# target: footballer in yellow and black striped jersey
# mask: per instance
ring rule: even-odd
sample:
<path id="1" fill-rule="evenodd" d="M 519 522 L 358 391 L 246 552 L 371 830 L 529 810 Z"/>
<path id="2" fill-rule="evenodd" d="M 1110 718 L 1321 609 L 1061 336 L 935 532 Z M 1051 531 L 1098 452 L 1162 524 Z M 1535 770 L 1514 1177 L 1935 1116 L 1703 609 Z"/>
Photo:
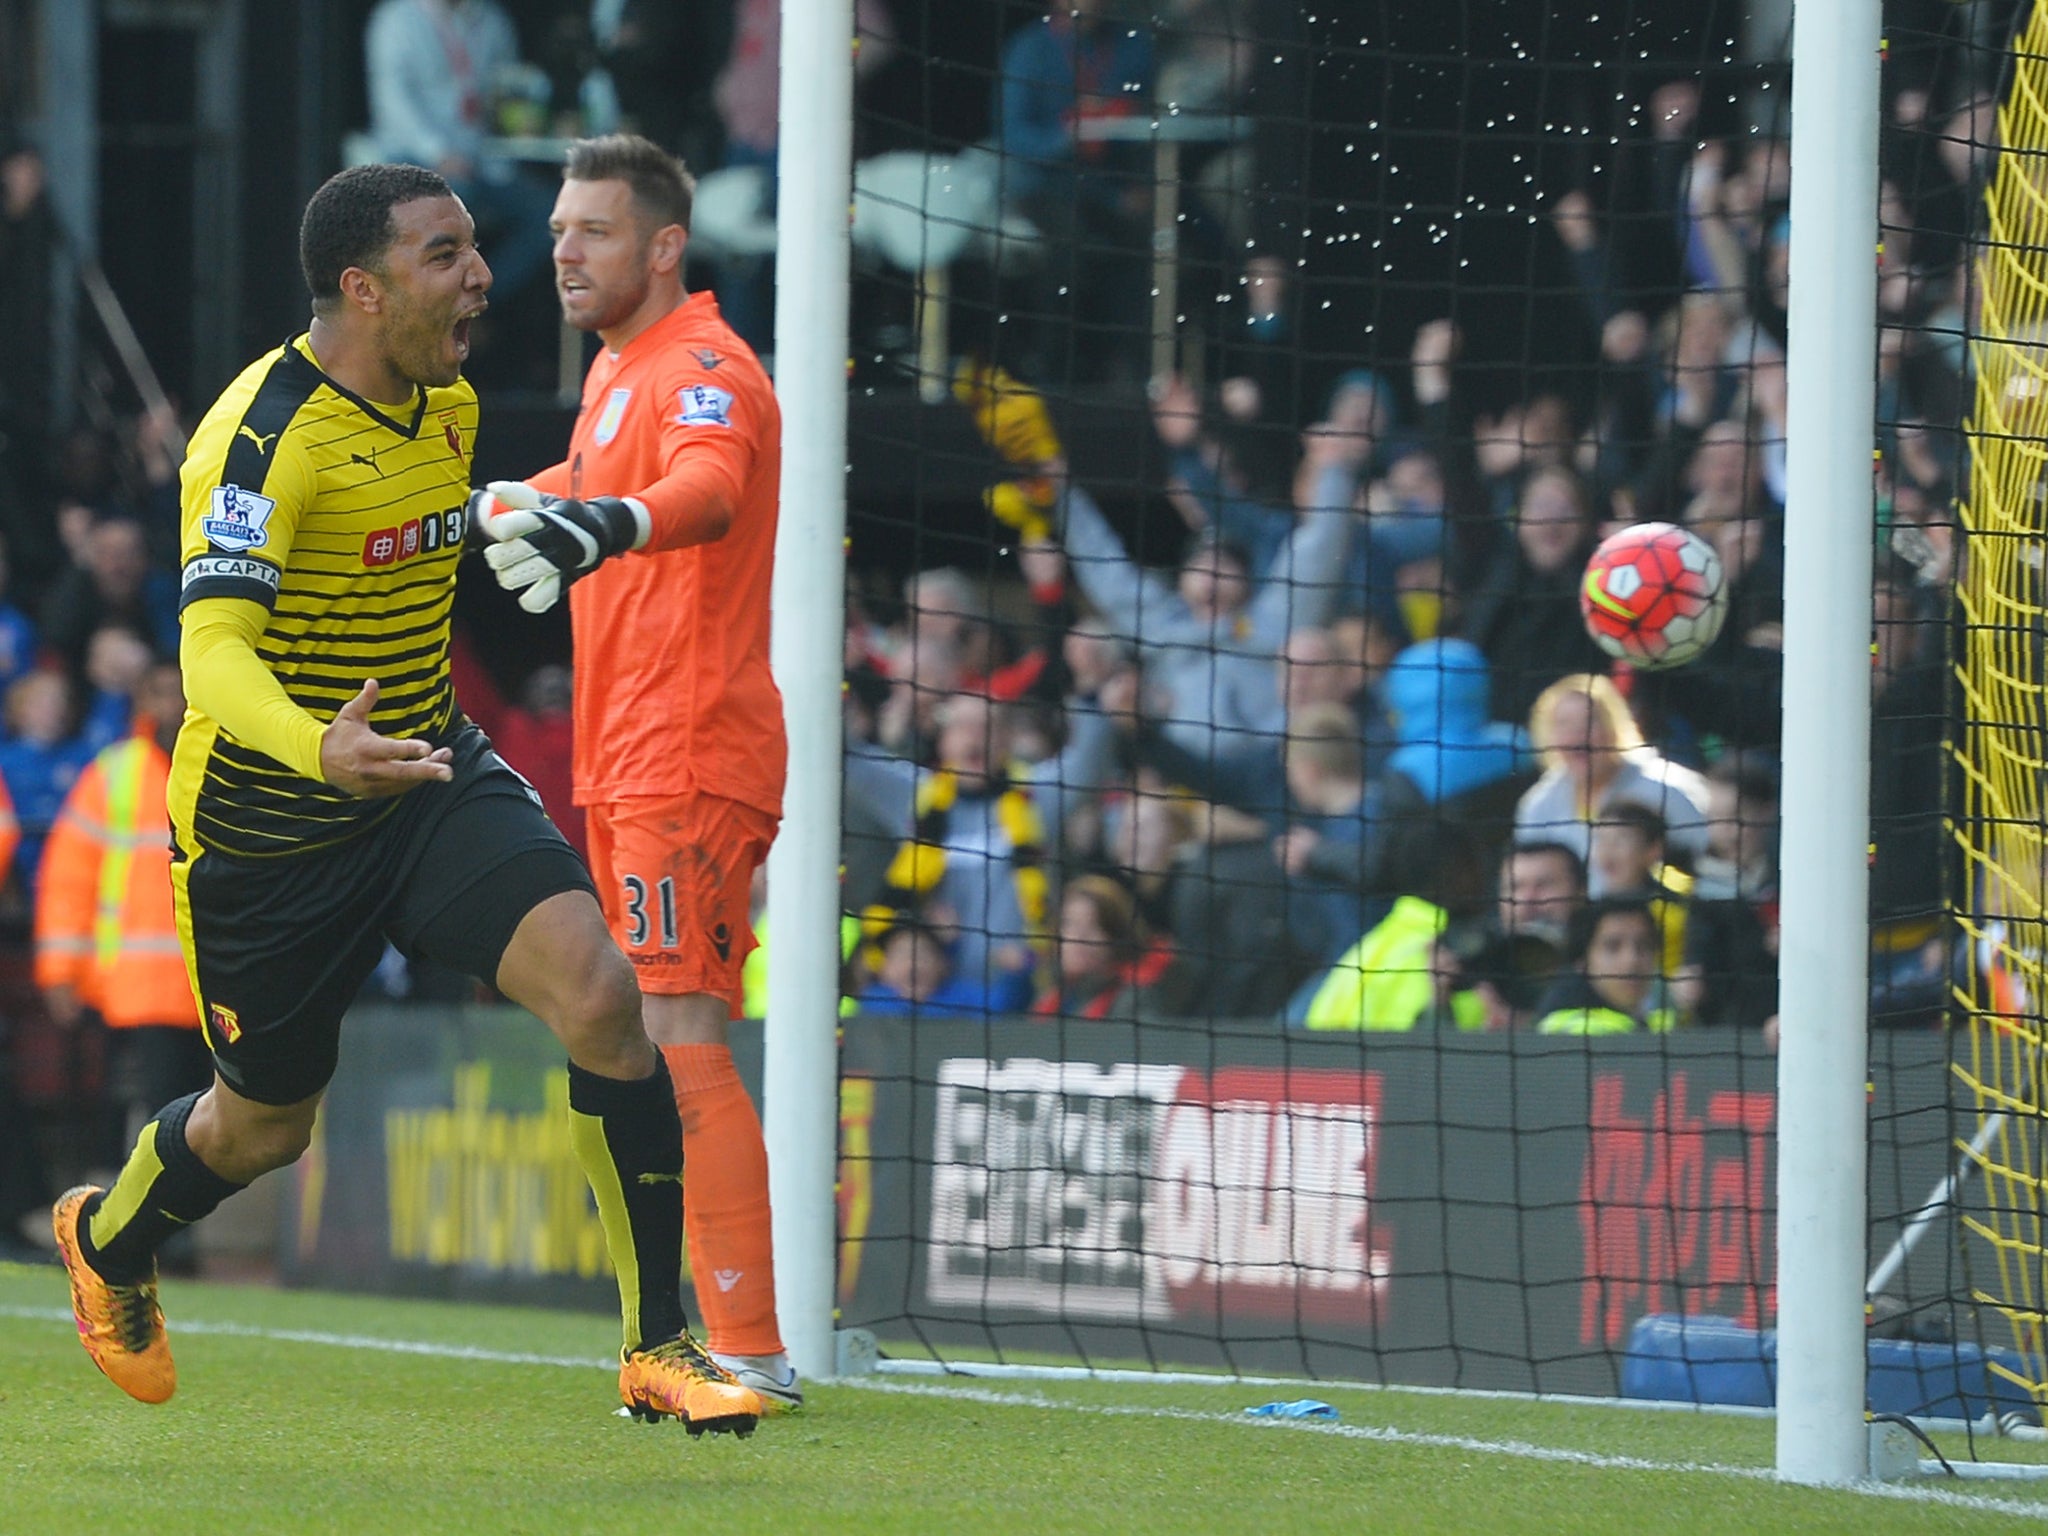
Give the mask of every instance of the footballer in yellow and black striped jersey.
<path id="1" fill-rule="evenodd" d="M 177 1381 L 156 1287 L 156 1251 L 254 1178 L 296 1160 L 312 1139 L 350 1002 L 391 949 L 490 984 L 548 1024 L 567 1051 L 569 1138 L 594 1195 L 621 1296 L 620 1400 L 642 1417 L 683 1417 L 692 1432 L 751 1433 L 763 1407 L 757 1395 L 715 1368 L 689 1332 L 683 1302 L 682 1130 L 665 1062 L 648 1040 L 633 970 L 610 939 L 589 873 L 527 784 L 456 707 L 449 670 L 450 607 L 466 529 L 477 401 L 460 376 L 492 280 L 468 213 L 440 175 L 421 167 L 374 163 L 337 172 L 307 202 L 298 245 L 314 313 L 308 331 L 244 370 L 203 419 L 184 464 L 180 659 L 189 700 L 171 771 L 172 893 L 180 945 L 217 1074 L 211 1087 L 172 1102 L 145 1126 L 110 1189 L 82 1184 L 61 1197 L 51 1216 L 84 1349 L 110 1379 L 141 1402 L 165 1402 Z"/>
<path id="2" fill-rule="evenodd" d="M 181 607 L 210 598 L 243 599 L 267 610 L 255 650 L 294 704 L 324 723 L 372 678 L 381 686 L 370 724 L 381 735 L 441 742 L 459 718 L 449 672 L 450 617 L 457 564 L 462 553 L 478 399 L 468 381 L 419 389 L 410 407 L 376 406 L 321 371 L 302 335 L 256 360 L 226 389 L 195 432 L 182 476 Z M 177 840 L 187 849 L 257 856 L 308 850 L 351 836 L 392 811 L 392 799 L 359 799 L 259 751 L 195 708 L 179 737 L 169 790 Z"/>

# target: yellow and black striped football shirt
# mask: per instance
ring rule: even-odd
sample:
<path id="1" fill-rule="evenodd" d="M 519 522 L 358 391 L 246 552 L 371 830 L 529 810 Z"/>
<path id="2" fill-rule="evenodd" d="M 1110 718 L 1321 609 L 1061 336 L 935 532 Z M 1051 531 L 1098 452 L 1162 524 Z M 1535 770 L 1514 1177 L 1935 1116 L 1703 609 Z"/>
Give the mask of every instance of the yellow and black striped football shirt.
<path id="1" fill-rule="evenodd" d="M 206 598 L 252 599 L 271 611 L 256 652 L 294 703 L 324 722 L 374 677 L 381 689 L 370 724 L 382 735 L 442 740 L 458 717 L 449 670 L 449 624 L 457 564 L 462 550 L 478 401 L 469 383 L 421 391 L 410 408 L 378 407 L 344 388 L 319 370 L 302 335 L 253 363 L 222 393 L 193 436 L 182 474 L 181 607 Z M 362 800 L 296 772 L 195 709 L 188 715 L 174 754 L 169 805 L 181 847 L 249 855 L 287 854 L 325 845 L 355 834 L 395 808 L 395 799 Z"/>

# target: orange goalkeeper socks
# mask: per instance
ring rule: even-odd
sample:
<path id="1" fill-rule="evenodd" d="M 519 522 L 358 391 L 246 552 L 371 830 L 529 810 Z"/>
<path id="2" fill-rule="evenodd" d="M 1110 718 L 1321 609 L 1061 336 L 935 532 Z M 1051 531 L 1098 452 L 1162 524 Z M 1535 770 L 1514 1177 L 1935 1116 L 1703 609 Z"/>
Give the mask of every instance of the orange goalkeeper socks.
<path id="1" fill-rule="evenodd" d="M 685 1171 L 685 1224 L 691 1269 L 710 1349 L 726 1355 L 773 1356 L 783 1349 L 776 1318 L 766 1151 L 759 1116 L 735 1069 L 728 1046 L 695 1044 L 661 1046 L 672 1076 L 681 1123 Z"/>

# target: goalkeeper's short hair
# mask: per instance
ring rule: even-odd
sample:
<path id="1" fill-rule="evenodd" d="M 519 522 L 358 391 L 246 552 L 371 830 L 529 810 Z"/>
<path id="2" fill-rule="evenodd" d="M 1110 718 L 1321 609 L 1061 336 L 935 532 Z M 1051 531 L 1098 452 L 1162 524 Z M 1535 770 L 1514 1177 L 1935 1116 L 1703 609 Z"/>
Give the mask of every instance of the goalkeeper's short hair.
<path id="1" fill-rule="evenodd" d="M 630 186 L 637 210 L 649 220 L 645 234 L 673 224 L 689 233 L 696 181 L 682 160 L 638 134 L 618 133 L 574 141 L 566 155 L 564 179 L 586 181 L 623 180 Z"/>

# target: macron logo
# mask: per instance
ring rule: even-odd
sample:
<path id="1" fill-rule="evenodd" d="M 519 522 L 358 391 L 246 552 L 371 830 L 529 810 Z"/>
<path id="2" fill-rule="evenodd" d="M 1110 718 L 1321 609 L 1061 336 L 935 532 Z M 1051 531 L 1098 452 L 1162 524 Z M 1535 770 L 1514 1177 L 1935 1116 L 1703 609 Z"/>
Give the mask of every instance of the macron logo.
<path id="1" fill-rule="evenodd" d="M 723 1293 L 730 1293 L 743 1278 L 744 1272 L 736 1269 L 720 1269 L 713 1272 L 718 1289 Z"/>

